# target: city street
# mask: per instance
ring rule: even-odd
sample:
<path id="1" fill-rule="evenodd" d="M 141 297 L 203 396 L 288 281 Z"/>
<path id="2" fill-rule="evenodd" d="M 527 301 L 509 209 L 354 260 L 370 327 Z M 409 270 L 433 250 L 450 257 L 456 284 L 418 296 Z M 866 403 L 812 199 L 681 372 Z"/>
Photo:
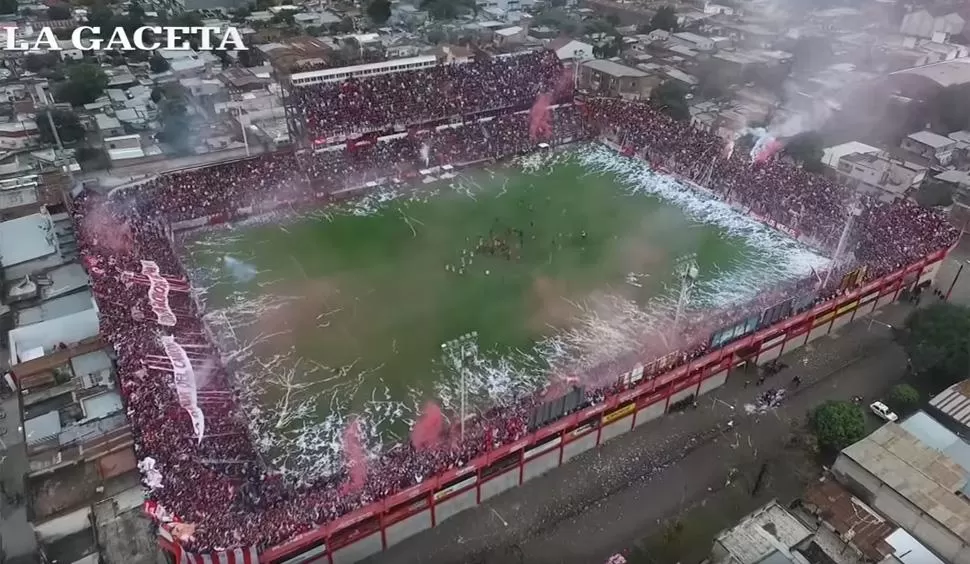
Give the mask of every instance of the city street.
<path id="1" fill-rule="evenodd" d="M 828 399 L 847 399 L 857 394 L 873 400 L 904 374 L 906 363 L 902 351 L 891 340 L 891 331 L 885 324 L 900 324 L 908 308 L 894 304 L 877 317 L 878 323 L 863 321 L 844 327 L 839 334 L 815 341 L 809 348 L 782 358 L 791 367 L 767 381 L 764 387 L 744 387 L 745 374 L 734 375 L 722 389 L 701 398 L 699 409 L 663 418 L 620 437 L 570 463 L 474 509 L 465 512 L 368 560 L 375 564 L 484 562 L 568 563 L 599 564 L 615 552 L 633 544 L 656 528 L 658 523 L 726 483 L 735 467 L 776 456 L 782 450 L 793 429 L 811 408 Z M 778 409 L 761 415 L 746 415 L 744 407 L 768 387 L 790 387 L 793 376 L 800 375 L 803 383 Z"/>

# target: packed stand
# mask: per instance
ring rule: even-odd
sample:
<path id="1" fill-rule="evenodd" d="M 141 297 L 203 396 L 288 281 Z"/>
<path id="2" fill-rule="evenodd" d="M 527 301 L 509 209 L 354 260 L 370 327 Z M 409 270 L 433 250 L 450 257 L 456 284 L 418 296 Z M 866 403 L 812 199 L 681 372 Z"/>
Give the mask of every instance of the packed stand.
<path id="1" fill-rule="evenodd" d="M 260 466 L 243 422 L 235 416 L 232 381 L 208 338 L 200 313 L 188 293 L 174 292 L 171 304 L 179 322 L 168 329 L 157 324 L 146 291 L 133 291 L 142 260 L 153 260 L 175 285 L 186 279 L 163 225 L 207 216 L 233 219 L 243 210 L 281 201 L 310 201 L 381 178 L 405 179 L 430 166 L 495 159 L 535 149 L 540 140 L 529 135 L 529 112 L 521 112 L 379 139 L 362 138 L 333 149 L 313 152 L 282 152 L 157 178 L 133 192 L 105 200 L 82 194 L 75 214 L 83 256 L 101 309 L 102 332 L 117 351 L 119 372 L 140 458 L 151 455 L 165 480 L 150 496 L 178 518 L 197 527 L 188 549 L 217 550 L 243 545 L 270 546 L 469 461 L 495 447 L 525 436 L 531 411 L 550 396 L 522 398 L 516 405 L 492 408 L 468 426 L 463 442 L 445 437 L 440 448 L 419 448 L 408 443 L 388 450 L 369 466 L 364 484 L 348 488 L 349 477 L 341 474 L 309 485 L 292 483 Z M 543 140 L 552 144 L 589 136 L 596 130 L 682 176 L 704 180 L 723 196 L 829 243 L 846 218 L 844 188 L 781 162 L 753 166 L 741 156 L 715 158 L 724 148 L 717 138 L 673 121 L 643 105 L 594 99 L 581 114 L 573 105 L 555 108 L 551 114 L 553 137 Z M 885 204 L 868 203 L 858 220 L 856 257 L 871 267 L 870 275 L 881 274 L 950 244 L 955 234 L 938 216 L 906 203 Z M 647 379 L 706 353 L 710 333 L 794 294 L 810 292 L 820 300 L 817 285 L 802 281 L 764 295 L 743 307 L 718 313 L 702 312 L 683 320 L 688 333 L 699 337 L 646 368 Z M 185 346 L 197 372 L 204 373 L 205 411 L 212 433 L 200 442 L 193 435 L 190 419 L 178 403 L 159 338 L 169 333 Z M 646 352 L 593 368 L 595 375 L 581 380 L 587 385 L 585 406 L 601 401 L 630 384 L 615 381 L 616 374 L 629 370 Z"/>
<path id="2" fill-rule="evenodd" d="M 730 202 L 735 203 L 813 240 L 823 248 L 834 249 L 849 218 L 851 206 L 861 207 L 861 215 L 855 220 L 851 239 L 856 259 L 866 264 L 868 279 L 881 276 L 952 244 L 957 231 L 937 214 L 904 199 L 886 203 L 870 199 L 858 201 L 852 190 L 825 177 L 807 172 L 784 159 L 772 159 L 756 163 L 743 150 L 727 153 L 724 141 L 715 134 L 697 129 L 685 122 L 676 121 L 647 104 L 614 99 L 596 98 L 588 101 L 586 105 L 588 118 L 603 134 L 621 144 L 625 151 L 641 155 L 657 167 L 699 183 Z"/>
<path id="3" fill-rule="evenodd" d="M 302 110 L 307 130 L 311 138 L 322 139 L 362 132 L 382 131 L 395 126 L 407 126 L 459 116 L 467 116 L 505 108 L 522 109 L 532 105 L 538 93 L 553 89 L 563 80 L 564 68 L 554 52 L 544 50 L 520 54 L 493 56 L 479 54 L 472 61 L 439 65 L 425 69 L 348 79 L 341 82 L 322 83 L 294 88 L 292 95 L 294 105 Z"/>

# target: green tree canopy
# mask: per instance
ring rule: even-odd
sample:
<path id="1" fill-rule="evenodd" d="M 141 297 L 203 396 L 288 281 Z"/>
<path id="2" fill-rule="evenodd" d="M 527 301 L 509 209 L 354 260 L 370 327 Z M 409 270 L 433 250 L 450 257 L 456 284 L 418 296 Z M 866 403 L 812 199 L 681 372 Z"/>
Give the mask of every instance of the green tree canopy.
<path id="1" fill-rule="evenodd" d="M 23 62 L 24 69 L 33 73 L 37 73 L 46 69 L 50 69 L 56 66 L 60 63 L 60 57 L 55 53 L 45 53 L 41 54 L 31 53 L 26 56 Z"/>
<path id="2" fill-rule="evenodd" d="M 68 80 L 60 85 L 57 91 L 58 99 L 68 102 L 75 106 L 79 106 L 93 102 L 102 95 L 108 83 L 108 79 L 104 72 L 96 65 L 88 63 L 81 63 L 68 68 Z"/>
<path id="3" fill-rule="evenodd" d="M 928 106 L 931 113 L 931 122 L 945 133 L 950 133 L 970 127 L 970 84 L 957 84 L 942 88 L 930 102 Z"/>
<path id="4" fill-rule="evenodd" d="M 908 384 L 897 384 L 891 389 L 887 399 L 887 403 L 890 407 L 901 415 L 908 413 L 913 410 L 919 405 L 920 399 L 920 394 L 914 387 Z"/>
<path id="5" fill-rule="evenodd" d="M 169 62 L 165 58 L 160 55 L 156 53 L 157 54 L 152 55 L 149 61 L 150 70 L 154 73 L 161 73 L 169 70 L 171 66 Z"/>
<path id="6" fill-rule="evenodd" d="M 422 10 L 427 10 L 429 14 L 433 19 L 440 20 L 449 20 L 454 19 L 467 13 L 477 14 L 477 4 L 475 0 L 422 0 L 420 5 Z"/>
<path id="7" fill-rule="evenodd" d="M 47 13 L 47 17 L 51 20 L 64 20 L 71 19 L 73 14 L 69 4 L 57 3 L 59 4 L 54 4 L 49 7 Z"/>
<path id="8" fill-rule="evenodd" d="M 662 6 L 657 11 L 653 17 L 651 18 L 650 25 L 651 30 L 661 29 L 670 32 L 676 32 L 678 28 L 678 21 L 676 13 L 673 7 L 669 6 Z"/>
<path id="9" fill-rule="evenodd" d="M 653 89 L 650 96 L 650 103 L 676 120 L 685 120 L 691 118 L 686 100 L 687 88 L 677 81 L 669 80 Z"/>
<path id="10" fill-rule="evenodd" d="M 967 378 L 970 367 L 970 356 L 967 351 L 970 346 L 970 308 L 949 303 L 938 303 L 917 310 L 910 315 L 905 324 L 905 329 L 898 336 L 909 358 L 912 369 L 918 376 L 930 379 L 933 384 L 941 389 Z"/>
<path id="11" fill-rule="evenodd" d="M 367 16 L 377 25 L 382 25 L 391 17 L 391 2 L 388 0 L 371 0 L 366 8 Z"/>
<path id="12" fill-rule="evenodd" d="M 948 206 L 952 204 L 956 187 L 949 183 L 930 178 L 923 182 L 918 191 L 912 197 L 922 206 L 927 207 Z"/>
<path id="13" fill-rule="evenodd" d="M 835 451 L 840 450 L 862 439 L 866 435 L 865 416 L 861 407 L 851 402 L 830 400 L 822 404 L 811 413 L 810 422 L 811 426 L 820 446 Z"/>
<path id="14" fill-rule="evenodd" d="M 51 117 L 49 121 L 47 116 L 48 111 L 42 112 L 36 116 L 36 120 L 40 140 L 44 143 L 51 144 L 55 144 L 57 140 L 50 128 L 50 121 L 52 121 L 62 144 L 70 144 L 83 139 L 85 135 L 85 131 L 79 120 L 78 116 L 74 112 L 63 110 L 55 109 L 50 111 Z"/>

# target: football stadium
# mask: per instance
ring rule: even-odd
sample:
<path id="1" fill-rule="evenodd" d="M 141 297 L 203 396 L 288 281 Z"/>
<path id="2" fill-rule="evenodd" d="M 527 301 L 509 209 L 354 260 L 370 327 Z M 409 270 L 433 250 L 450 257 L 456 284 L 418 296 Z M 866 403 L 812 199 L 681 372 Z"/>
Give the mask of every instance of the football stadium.
<path id="1" fill-rule="evenodd" d="M 102 315 L 102 330 L 114 347 L 149 497 L 145 509 L 159 524 L 160 543 L 180 562 L 355 562 L 522 483 L 623 432 L 677 409 L 724 383 L 738 363 L 770 361 L 930 282 L 958 233 L 941 217 L 905 200 L 888 203 L 858 198 L 850 189 L 802 170 L 774 153 L 780 144 L 758 142 L 751 151 L 733 151 L 733 142 L 671 119 L 643 102 L 577 96 L 568 70 L 553 53 L 539 51 L 448 64 L 422 61 L 299 73 L 289 77 L 288 113 L 307 146 L 160 176 L 107 196 L 82 193 L 74 216 Z"/>

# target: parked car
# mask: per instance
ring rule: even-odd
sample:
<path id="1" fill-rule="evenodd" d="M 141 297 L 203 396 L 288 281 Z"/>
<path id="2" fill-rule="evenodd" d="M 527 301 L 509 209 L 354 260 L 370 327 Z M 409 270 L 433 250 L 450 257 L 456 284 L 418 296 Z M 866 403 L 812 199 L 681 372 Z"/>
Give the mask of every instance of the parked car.
<path id="1" fill-rule="evenodd" d="M 897 422 L 898 416 L 893 412 L 882 402 L 876 401 L 871 404 L 870 407 L 871 411 L 877 416 L 886 421 L 893 422 Z"/>

